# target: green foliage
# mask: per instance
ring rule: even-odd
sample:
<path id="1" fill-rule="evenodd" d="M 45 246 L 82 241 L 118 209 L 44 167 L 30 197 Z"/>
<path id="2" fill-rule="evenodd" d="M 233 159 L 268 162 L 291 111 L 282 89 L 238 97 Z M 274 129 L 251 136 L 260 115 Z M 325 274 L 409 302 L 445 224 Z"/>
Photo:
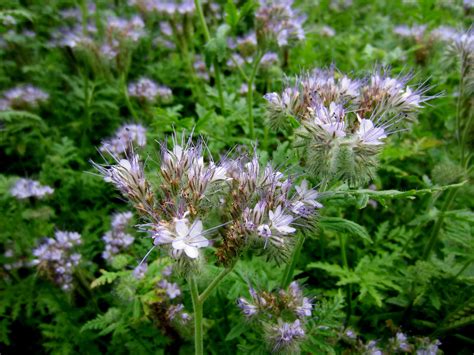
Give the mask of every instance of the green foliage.
<path id="1" fill-rule="evenodd" d="M 426 24 L 428 32 L 441 25 L 469 28 L 474 12 L 459 1 L 358 0 L 345 9 L 342 1 L 296 1 L 294 6 L 307 16 L 304 40 L 284 47 L 260 48 L 262 54 L 272 50 L 277 56 L 278 64 L 256 66 L 255 87 L 249 108 L 244 86 L 252 70 L 252 54 L 245 57 L 236 69 L 230 59 L 237 51 L 232 43 L 246 36 L 255 26 L 258 1 L 201 1 L 211 37 L 205 44 L 197 14 L 170 16 L 119 1 L 94 0 L 95 10 L 85 1 L 57 0 L 3 1 L 0 12 L 0 108 L 7 90 L 28 83 L 48 93 L 50 99 L 38 105 L 0 109 L 0 285 L 0 353 L 105 354 L 191 354 L 193 346 L 192 301 L 185 277 L 175 271 L 170 277 L 162 273 L 172 260 L 142 231 L 144 221 L 136 216 L 128 231 L 136 240 L 108 262 L 102 258 L 112 213 L 133 209 L 97 175 L 89 161 L 103 162 L 98 146 L 124 124 L 141 123 L 147 130 L 147 145 L 138 149 L 153 183 L 160 184 L 159 143 L 174 133 L 191 132 L 206 137 L 205 152 L 216 160 L 257 150 L 262 160 L 291 175 L 294 181 L 307 180 L 318 189 L 322 207 L 296 261 L 294 276 L 313 305 L 311 320 L 307 322 L 300 352 L 311 354 L 365 353 L 367 341 L 378 339 L 385 353 L 395 353 L 389 342 L 399 330 L 413 336 L 440 340 L 445 353 L 471 353 L 474 315 L 474 271 L 472 157 L 472 89 L 456 60 L 458 52 L 446 52 L 445 44 L 398 38 L 393 31 L 394 26 Z M 363 74 L 378 65 L 390 65 L 394 74 L 414 70 L 416 81 L 426 81 L 428 95 L 442 94 L 421 110 L 417 120 L 385 141 L 377 161 L 366 161 L 363 154 L 358 157 L 367 169 L 358 169 L 352 149 L 345 148 L 324 156 L 314 149 L 304 153 L 294 148 L 294 133 L 300 123 L 293 117 L 285 129 L 275 130 L 267 123 L 264 93 L 280 92 L 283 84 L 302 71 L 334 65 L 342 73 Z M 238 297 L 248 297 L 250 287 L 271 292 L 279 289 L 285 267 L 245 252 L 233 269 L 209 295 L 204 307 L 205 354 L 267 354 L 269 349 L 236 304 Z M 58 230 L 78 231 L 84 241 L 77 250 L 83 257 L 73 276 L 73 290 L 65 293 L 42 267 L 34 264 L 33 250 Z M 130 19 L 139 13 L 145 21 L 144 37 L 124 45 L 119 56 L 108 60 L 101 53 L 111 34 L 105 26 L 111 14 Z M 146 76 L 172 89 L 172 102 L 148 102 L 127 95 L 127 84 Z M 14 199 L 10 191 L 18 178 L 31 178 L 54 189 L 54 193 L 43 198 Z M 204 251 L 207 262 L 196 265 L 200 292 L 223 270 L 212 254 L 218 242 Z M 94 25 L 93 42 L 83 46 L 55 46 L 56 41 L 76 24 L 81 33 Z M 191 320 L 187 323 L 170 320 L 167 312 L 179 303 Z M 159 284 L 164 279 L 179 286 L 181 293 L 172 300 Z M 148 270 L 141 279 L 133 273 L 147 252 Z M 248 122 L 249 110 L 254 114 L 256 142 L 251 139 Z M 325 24 L 335 29 L 335 36 L 327 36 L 320 30 Z M 349 329 L 358 334 L 357 340 L 346 340 L 344 332 Z M 323 169 L 334 181 L 319 181 Z M 203 69 L 194 64 L 200 58 L 207 63 Z M 218 67 L 222 89 L 221 93 L 214 65 Z M 351 186 L 338 182 L 342 177 L 351 181 Z M 66 9 L 79 10 L 67 18 Z M 262 32 L 255 35 L 261 43 Z"/>

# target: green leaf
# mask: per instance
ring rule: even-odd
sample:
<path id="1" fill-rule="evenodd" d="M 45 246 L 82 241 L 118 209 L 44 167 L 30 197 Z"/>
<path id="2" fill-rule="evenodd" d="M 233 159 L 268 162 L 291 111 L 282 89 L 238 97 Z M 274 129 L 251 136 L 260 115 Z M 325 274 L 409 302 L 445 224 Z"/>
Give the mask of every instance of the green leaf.
<path id="1" fill-rule="evenodd" d="M 230 330 L 225 339 L 225 341 L 229 341 L 234 339 L 238 337 L 248 329 L 247 325 L 244 323 L 240 322 L 237 324 Z"/>
<path id="2" fill-rule="evenodd" d="M 319 222 L 321 228 L 334 231 L 340 233 L 345 233 L 359 237 L 364 240 L 372 243 L 370 236 L 367 231 L 364 227 L 352 221 L 343 218 L 322 216 Z"/>

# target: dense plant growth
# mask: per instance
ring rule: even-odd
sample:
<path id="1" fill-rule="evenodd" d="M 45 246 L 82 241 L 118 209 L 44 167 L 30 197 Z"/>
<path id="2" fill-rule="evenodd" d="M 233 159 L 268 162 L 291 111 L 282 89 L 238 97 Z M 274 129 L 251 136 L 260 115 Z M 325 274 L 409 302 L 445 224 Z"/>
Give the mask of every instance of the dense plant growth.
<path id="1" fill-rule="evenodd" d="M 112 353 L 313 354 L 471 354 L 473 349 L 474 269 L 472 164 L 474 52 L 472 1 L 267 0 L 231 1 L 169 0 L 89 1 L 5 1 L 0 6 L 0 126 L 1 130 L 0 219 L 0 352 L 7 354 L 37 353 L 80 354 Z"/>

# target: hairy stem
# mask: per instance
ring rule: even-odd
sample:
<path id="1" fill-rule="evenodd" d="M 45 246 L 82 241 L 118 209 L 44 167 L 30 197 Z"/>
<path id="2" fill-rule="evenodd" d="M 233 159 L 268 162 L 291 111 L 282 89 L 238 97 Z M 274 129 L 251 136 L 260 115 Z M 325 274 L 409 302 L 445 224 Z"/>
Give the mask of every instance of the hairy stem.
<path id="1" fill-rule="evenodd" d="M 285 269 L 282 280 L 281 285 L 282 288 L 285 289 L 289 286 L 293 278 L 293 274 L 303 246 L 305 238 L 303 233 L 299 232 L 296 236 L 297 240 L 291 256 L 289 261 Z"/>
<path id="2" fill-rule="evenodd" d="M 203 306 L 199 299 L 199 294 L 197 285 L 196 281 L 194 277 L 190 277 L 188 281 L 190 288 L 191 294 L 194 313 L 194 331 L 195 353 L 197 355 L 204 355 L 203 344 L 203 326 L 202 322 L 203 318 Z"/>
<path id="3" fill-rule="evenodd" d="M 224 112 L 225 108 L 222 83 L 220 75 L 219 66 L 217 59 L 213 60 L 214 69 L 214 73 L 217 89 L 218 90 L 219 104 L 222 112 Z M 204 34 L 206 43 L 208 43 L 211 39 L 210 33 L 206 22 L 202 8 L 201 1 L 199 0 L 194 0 L 195 5 Z"/>
<path id="4" fill-rule="evenodd" d="M 429 257 L 437 241 L 441 228 L 443 224 L 446 211 L 449 210 L 456 195 L 458 189 L 451 189 L 448 193 L 448 195 L 439 213 L 439 215 L 433 227 L 428 243 L 425 248 L 423 254 L 422 259 L 426 261 Z"/>
<path id="5" fill-rule="evenodd" d="M 261 59 L 263 55 L 261 51 L 258 51 L 254 60 L 252 71 L 249 77 L 247 82 L 248 90 L 247 96 L 248 116 L 249 133 L 251 141 L 255 139 L 254 125 L 253 108 L 253 85 L 254 81 Z"/>
<path id="6" fill-rule="evenodd" d="M 124 95 L 126 105 L 130 113 L 133 117 L 134 119 L 138 119 L 138 117 L 133 107 L 128 94 L 128 90 L 126 82 L 126 76 L 128 76 L 124 73 L 125 74 L 122 74 L 120 82 L 123 95 Z"/>
<path id="7" fill-rule="evenodd" d="M 340 242 L 341 256 L 342 262 L 344 269 L 349 270 L 349 266 L 347 257 L 346 246 L 346 237 L 340 234 L 339 238 Z M 346 314 L 345 325 L 347 325 L 350 319 L 352 311 L 352 288 L 350 284 L 346 286 L 347 298 L 347 307 Z"/>
<path id="8" fill-rule="evenodd" d="M 228 274 L 233 270 L 233 264 L 231 267 L 223 269 L 216 277 L 199 296 L 199 301 L 202 303 L 206 302 L 205 301 L 209 296 L 212 292 L 219 284 L 223 279 Z"/>

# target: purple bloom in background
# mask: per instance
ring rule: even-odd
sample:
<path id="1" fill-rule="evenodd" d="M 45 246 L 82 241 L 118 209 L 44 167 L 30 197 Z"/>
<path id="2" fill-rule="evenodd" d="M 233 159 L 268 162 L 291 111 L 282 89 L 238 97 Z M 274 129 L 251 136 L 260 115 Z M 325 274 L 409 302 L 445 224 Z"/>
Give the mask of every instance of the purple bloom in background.
<path id="1" fill-rule="evenodd" d="M 48 238 L 33 251 L 34 258 L 32 265 L 38 265 L 40 271 L 45 271 L 45 275 L 53 275 L 54 280 L 63 290 L 68 291 L 72 289 L 73 275 L 74 268 L 78 265 L 81 259 L 81 255 L 77 253 L 73 253 L 73 248 L 81 244 L 82 242 L 80 234 L 75 232 L 57 231 L 54 238 Z"/>
<path id="2" fill-rule="evenodd" d="M 0 109 L 7 110 L 5 109 L 28 108 L 33 108 L 38 106 L 49 99 L 49 94 L 40 89 L 29 84 L 27 85 L 21 85 L 14 88 L 8 90 L 3 93 L 3 99 L 1 99 Z"/>
<path id="3" fill-rule="evenodd" d="M 136 124 L 128 124 L 119 128 L 116 133 L 114 137 L 104 141 L 103 142 L 99 149 L 103 152 L 108 152 L 113 154 L 118 155 L 126 153 L 129 148 L 135 144 L 141 147 L 145 146 L 146 142 L 146 129 L 142 125 Z"/>
<path id="4" fill-rule="evenodd" d="M 128 92 L 129 96 L 138 98 L 140 100 L 147 102 L 154 102 L 159 99 L 165 102 L 171 101 L 172 97 L 172 93 L 171 89 L 167 87 L 162 85 L 158 85 L 153 81 L 147 78 L 142 78 L 136 82 L 132 83 L 128 86 Z"/>
<path id="5" fill-rule="evenodd" d="M 19 199 L 25 199 L 31 197 L 42 198 L 53 193 L 55 191 L 51 187 L 42 185 L 37 181 L 29 179 L 23 178 L 19 178 L 13 186 L 10 191 L 11 195 Z"/>
<path id="6" fill-rule="evenodd" d="M 111 223 L 112 229 L 105 234 L 102 239 L 105 243 L 105 249 L 101 256 L 105 259 L 110 262 L 114 256 L 130 246 L 134 242 L 134 237 L 126 233 L 125 230 L 133 215 L 131 212 L 125 212 L 121 213 L 118 213 L 114 215 Z"/>

